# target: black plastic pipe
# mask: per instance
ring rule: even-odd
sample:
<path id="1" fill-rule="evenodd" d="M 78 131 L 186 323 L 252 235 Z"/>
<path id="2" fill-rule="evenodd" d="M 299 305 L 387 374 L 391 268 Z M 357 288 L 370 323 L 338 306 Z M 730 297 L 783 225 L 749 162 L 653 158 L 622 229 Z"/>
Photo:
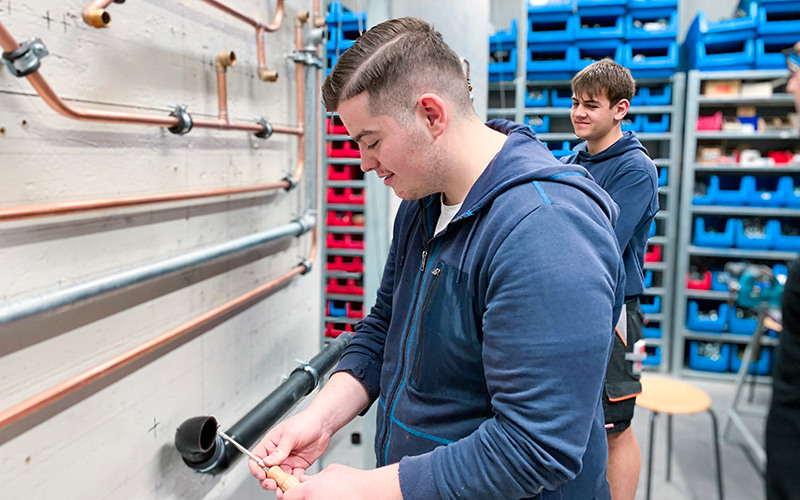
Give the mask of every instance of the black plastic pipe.
<path id="1" fill-rule="evenodd" d="M 342 353 L 352 338 L 352 333 L 344 332 L 308 362 L 295 369 L 283 383 L 226 432 L 229 436 L 248 449 L 286 414 L 298 401 L 312 392 L 316 387 L 320 379 L 338 363 Z M 178 427 L 175 437 L 175 444 L 185 463 L 196 472 L 201 473 L 217 474 L 224 472 L 240 454 L 234 446 L 217 435 L 217 422 L 213 415 L 189 418 Z"/>

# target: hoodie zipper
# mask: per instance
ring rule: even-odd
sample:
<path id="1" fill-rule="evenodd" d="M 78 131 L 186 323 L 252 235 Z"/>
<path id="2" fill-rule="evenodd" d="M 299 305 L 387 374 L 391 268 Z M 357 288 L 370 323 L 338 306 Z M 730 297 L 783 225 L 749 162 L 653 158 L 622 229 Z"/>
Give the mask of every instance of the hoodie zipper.
<path id="1" fill-rule="evenodd" d="M 415 359 L 413 364 L 414 368 L 413 379 L 416 386 L 419 387 L 420 375 L 420 371 L 421 359 L 424 335 L 424 329 L 422 326 L 435 291 L 441 274 L 441 269 L 437 267 L 431 271 L 433 277 L 430 288 L 420 311 L 420 323 L 419 334 L 417 342 L 418 347 L 416 351 Z"/>

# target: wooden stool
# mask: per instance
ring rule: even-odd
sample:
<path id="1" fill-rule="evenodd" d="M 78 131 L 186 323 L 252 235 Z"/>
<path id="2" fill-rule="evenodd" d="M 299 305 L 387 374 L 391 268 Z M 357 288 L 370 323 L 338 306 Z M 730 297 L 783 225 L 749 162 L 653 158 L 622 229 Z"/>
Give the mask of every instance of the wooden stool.
<path id="1" fill-rule="evenodd" d="M 672 444 L 672 416 L 676 415 L 708 412 L 711 417 L 713 440 L 715 455 L 719 500 L 723 500 L 723 490 L 719 443 L 716 417 L 711 408 L 711 398 L 705 391 L 680 381 L 663 378 L 645 376 L 641 378 L 642 390 L 641 394 L 637 397 L 636 404 L 651 411 L 646 499 L 651 500 L 651 479 L 653 464 L 653 456 L 655 424 L 657 418 L 660 413 L 667 413 L 667 455 L 666 480 L 670 481 L 671 452 Z"/>

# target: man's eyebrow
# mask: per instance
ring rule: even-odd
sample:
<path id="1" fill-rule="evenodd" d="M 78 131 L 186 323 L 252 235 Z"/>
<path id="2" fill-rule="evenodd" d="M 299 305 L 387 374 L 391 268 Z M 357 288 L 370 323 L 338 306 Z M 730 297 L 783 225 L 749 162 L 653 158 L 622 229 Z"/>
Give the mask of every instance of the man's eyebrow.
<path id="1" fill-rule="evenodd" d="M 377 131 L 369 130 L 365 130 L 358 133 L 355 137 L 354 135 L 353 139 L 355 142 L 359 142 L 367 135 L 373 134 L 377 133 Z"/>

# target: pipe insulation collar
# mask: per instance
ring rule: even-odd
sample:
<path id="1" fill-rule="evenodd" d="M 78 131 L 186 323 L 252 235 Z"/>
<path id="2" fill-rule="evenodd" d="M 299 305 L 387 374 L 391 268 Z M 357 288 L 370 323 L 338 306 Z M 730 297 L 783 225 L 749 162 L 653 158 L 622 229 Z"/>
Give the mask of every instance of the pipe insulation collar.
<path id="1" fill-rule="evenodd" d="M 191 131 L 193 125 L 191 117 L 187 111 L 186 105 L 180 104 L 176 106 L 173 106 L 173 110 L 169 115 L 178 118 L 178 123 L 168 129 L 172 134 L 183 135 Z"/>

